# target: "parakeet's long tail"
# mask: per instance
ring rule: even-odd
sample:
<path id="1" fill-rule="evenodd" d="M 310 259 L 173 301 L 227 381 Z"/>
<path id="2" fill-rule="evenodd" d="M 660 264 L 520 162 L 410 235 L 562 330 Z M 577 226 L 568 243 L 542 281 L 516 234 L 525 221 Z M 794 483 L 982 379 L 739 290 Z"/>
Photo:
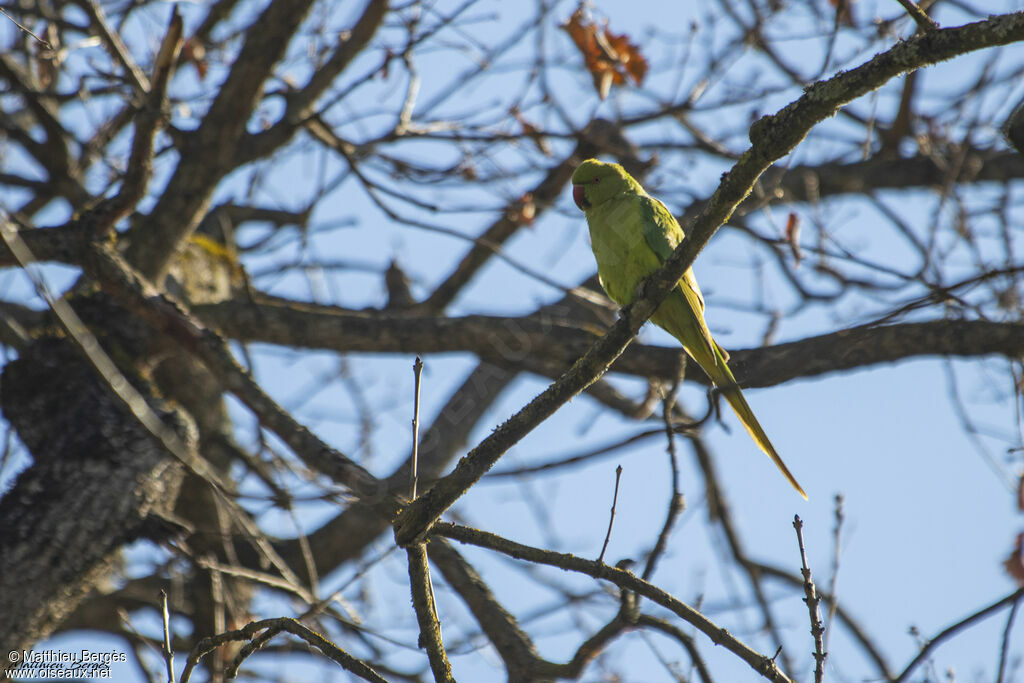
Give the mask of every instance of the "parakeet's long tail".
<path id="1" fill-rule="evenodd" d="M 718 346 L 713 344 L 716 357 L 716 369 L 721 371 L 721 377 L 711 377 L 719 389 L 737 415 L 747 432 L 764 453 L 766 453 L 789 482 L 806 501 L 807 495 L 779 455 L 753 413 L 725 360 Z"/>
<path id="2" fill-rule="evenodd" d="M 755 443 L 767 454 L 792 486 L 807 500 L 806 494 L 777 452 L 749 406 L 727 363 L 727 356 L 713 339 L 698 309 L 701 303 L 697 297 L 692 296 L 689 302 L 684 295 L 696 292 L 695 288 L 688 290 L 680 288 L 679 295 L 670 295 L 651 319 L 668 331 L 680 341 L 687 352 L 704 371 L 726 399 Z"/>

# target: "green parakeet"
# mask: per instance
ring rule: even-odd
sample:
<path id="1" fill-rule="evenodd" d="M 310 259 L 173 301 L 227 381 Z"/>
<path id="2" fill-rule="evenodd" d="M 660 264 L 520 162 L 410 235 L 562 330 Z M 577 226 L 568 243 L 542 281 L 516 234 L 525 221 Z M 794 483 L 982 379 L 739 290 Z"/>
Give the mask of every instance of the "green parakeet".
<path id="1" fill-rule="evenodd" d="M 663 203 L 647 194 L 638 182 L 619 165 L 588 159 L 577 168 L 572 178 L 574 201 L 586 215 L 600 281 L 610 298 L 623 307 L 633 300 L 642 281 L 658 269 L 683 239 L 684 233 L 671 213 Z M 754 441 L 772 460 L 793 487 L 806 499 L 805 493 L 778 454 L 754 415 L 727 364 L 728 355 L 714 340 L 704 319 L 704 300 L 691 268 L 650 319 L 678 339 L 689 356 L 701 367 L 722 393 Z"/>

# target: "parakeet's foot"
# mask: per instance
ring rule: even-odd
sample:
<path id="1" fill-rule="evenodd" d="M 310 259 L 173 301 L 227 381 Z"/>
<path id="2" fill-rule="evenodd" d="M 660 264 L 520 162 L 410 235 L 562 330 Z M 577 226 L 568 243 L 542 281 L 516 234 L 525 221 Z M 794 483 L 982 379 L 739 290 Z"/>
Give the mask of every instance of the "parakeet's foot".
<path id="1" fill-rule="evenodd" d="M 647 291 L 647 278 L 643 278 L 635 288 L 634 295 L 632 301 L 636 301 L 644 297 Z"/>

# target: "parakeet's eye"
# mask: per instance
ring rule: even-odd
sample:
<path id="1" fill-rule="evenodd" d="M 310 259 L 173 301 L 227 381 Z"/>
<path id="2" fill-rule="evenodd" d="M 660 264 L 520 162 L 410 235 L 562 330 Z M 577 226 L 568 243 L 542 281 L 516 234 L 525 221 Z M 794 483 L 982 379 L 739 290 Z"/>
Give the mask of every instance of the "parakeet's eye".
<path id="1" fill-rule="evenodd" d="M 593 179 L 593 183 L 595 184 L 599 183 L 601 178 L 600 177 L 596 177 Z"/>

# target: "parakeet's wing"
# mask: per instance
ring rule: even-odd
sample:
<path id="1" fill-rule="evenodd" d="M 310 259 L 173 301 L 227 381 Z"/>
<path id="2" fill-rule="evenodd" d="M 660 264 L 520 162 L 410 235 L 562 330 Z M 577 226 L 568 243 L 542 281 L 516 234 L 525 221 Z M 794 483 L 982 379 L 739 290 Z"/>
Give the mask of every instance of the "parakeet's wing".
<path id="1" fill-rule="evenodd" d="M 643 213 L 643 229 L 645 241 L 662 262 L 668 259 L 674 250 L 684 238 L 684 232 L 668 208 L 659 200 L 649 196 L 642 196 L 640 206 Z M 679 289 L 686 299 L 690 307 L 696 314 L 695 319 L 709 345 L 717 346 L 703 318 L 705 303 L 692 269 L 688 269 L 681 280 Z M 728 356 L 722 351 L 723 355 Z"/>
<path id="2" fill-rule="evenodd" d="M 705 372 L 720 390 L 754 441 L 769 456 L 793 487 L 806 499 L 806 494 L 774 448 L 746 400 L 727 363 L 728 355 L 713 338 L 703 316 L 705 304 L 692 270 L 687 270 L 679 285 L 667 298 L 652 317 L 652 321 L 666 329 L 682 343 L 687 352 Z M 643 234 L 648 245 L 663 263 L 683 239 L 684 233 L 671 213 L 663 203 L 648 196 L 642 196 L 640 204 L 643 215 Z"/>

